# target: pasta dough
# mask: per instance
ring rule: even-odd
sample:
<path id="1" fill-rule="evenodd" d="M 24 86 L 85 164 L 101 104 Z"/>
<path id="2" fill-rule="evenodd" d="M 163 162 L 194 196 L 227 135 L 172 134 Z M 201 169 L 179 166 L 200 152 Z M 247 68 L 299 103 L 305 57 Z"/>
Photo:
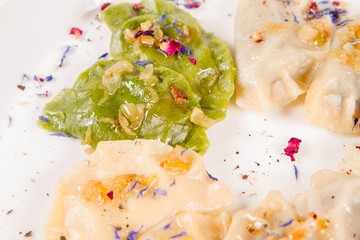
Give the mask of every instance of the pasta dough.
<path id="1" fill-rule="evenodd" d="M 330 55 L 320 68 L 313 82 L 310 87 L 305 100 L 304 111 L 305 115 L 311 124 L 328 129 L 336 133 L 356 135 L 359 135 L 360 131 L 358 123 L 358 119 L 360 116 L 360 108 L 359 104 L 360 98 L 360 64 L 359 60 L 360 52 L 359 44 L 355 42 L 360 32 L 359 28 L 360 22 L 359 20 L 348 26 L 342 27 L 337 33 L 332 45 L 332 49 Z"/>
<path id="2" fill-rule="evenodd" d="M 328 38 L 332 35 L 333 25 L 328 16 L 310 21 L 304 18 L 305 14 L 309 9 L 311 1 L 247 0 L 238 2 L 237 14 L 235 24 L 235 45 L 236 63 L 238 70 L 236 82 L 236 103 L 240 108 L 260 110 L 269 110 L 282 107 L 293 101 L 299 96 L 306 92 L 312 80 L 317 64 L 324 59 L 330 45 Z"/>
<path id="3" fill-rule="evenodd" d="M 68 239 L 116 239 L 116 235 L 124 239 L 134 234 L 140 237 L 144 232 L 149 236 L 156 236 L 149 229 L 156 227 L 156 225 L 170 222 L 172 218 L 176 215 L 174 226 L 188 218 L 208 221 L 222 210 L 233 202 L 233 195 L 224 184 L 216 180 L 206 172 L 201 156 L 191 150 L 185 150 L 181 147 L 172 147 L 154 140 L 126 140 L 122 141 L 114 141 L 100 142 L 95 152 L 89 156 L 89 160 L 82 163 L 60 180 L 57 186 L 54 204 L 45 229 L 45 239 L 60 239 L 61 235 Z M 214 218 L 209 226 L 219 225 L 219 231 L 214 231 L 214 234 L 225 234 L 222 229 L 226 229 L 230 218 L 224 214 Z M 186 230 L 176 229 L 162 229 L 166 235 L 174 231 L 174 235 Z M 201 230 L 193 228 L 187 234 L 195 233 L 199 235 Z"/>
<path id="4" fill-rule="evenodd" d="M 312 189 L 298 195 L 295 199 L 293 204 L 288 203 L 279 192 L 270 192 L 266 199 L 254 209 L 246 211 L 239 211 L 234 216 L 229 230 L 225 238 L 226 240 L 241 239 L 312 239 L 316 240 L 327 239 L 339 239 L 343 240 L 352 239 L 357 239 L 360 234 L 360 166 L 360 147 L 356 145 L 347 146 L 347 155 L 340 167 L 340 171 L 336 172 L 335 171 L 325 170 L 315 173 L 312 178 Z"/>

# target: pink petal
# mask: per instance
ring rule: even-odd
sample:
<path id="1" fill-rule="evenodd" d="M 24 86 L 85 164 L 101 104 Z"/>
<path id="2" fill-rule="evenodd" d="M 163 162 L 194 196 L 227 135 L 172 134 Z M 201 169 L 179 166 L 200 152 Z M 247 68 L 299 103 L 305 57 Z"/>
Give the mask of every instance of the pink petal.
<path id="1" fill-rule="evenodd" d="M 140 3 L 136 3 L 132 6 L 136 9 L 144 8 L 142 7 L 144 6 Z"/>
<path id="2" fill-rule="evenodd" d="M 290 156 L 291 160 L 291 161 L 295 161 L 294 154 L 298 153 L 299 149 L 299 146 L 302 141 L 299 139 L 295 138 L 291 138 L 288 142 L 288 146 L 284 149 L 285 155 Z"/>
<path id="3" fill-rule="evenodd" d="M 195 58 L 188 58 L 189 61 L 194 65 L 198 64 L 197 63 L 197 62 Z"/>
<path id="4" fill-rule="evenodd" d="M 111 6 L 111 3 L 106 3 L 102 4 L 102 6 L 100 7 L 100 11 L 104 11 L 110 4 Z"/>
<path id="5" fill-rule="evenodd" d="M 168 53 L 168 56 L 171 56 L 178 52 L 181 52 L 181 45 L 178 41 L 174 40 L 169 40 L 160 44 L 160 49 L 165 52 Z"/>
<path id="6" fill-rule="evenodd" d="M 76 40 L 77 39 L 82 35 L 83 31 L 80 29 L 78 28 L 74 28 L 74 27 L 70 30 L 70 34 L 73 35 L 75 35 Z"/>

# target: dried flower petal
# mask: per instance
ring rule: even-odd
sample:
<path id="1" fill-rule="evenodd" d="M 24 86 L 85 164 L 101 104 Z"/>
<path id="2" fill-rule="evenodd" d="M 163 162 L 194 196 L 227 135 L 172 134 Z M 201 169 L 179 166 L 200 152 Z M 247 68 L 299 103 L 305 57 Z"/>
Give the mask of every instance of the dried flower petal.
<path id="1" fill-rule="evenodd" d="M 113 230 L 115 237 L 116 240 L 120 240 L 121 239 L 118 233 L 118 228 L 114 226 L 113 225 L 114 230 Z"/>
<path id="2" fill-rule="evenodd" d="M 175 178 L 172 183 L 171 182 L 170 187 L 173 187 L 176 183 Z"/>
<path id="3" fill-rule="evenodd" d="M 197 62 L 195 58 L 188 58 L 189 61 L 194 65 L 198 64 L 197 63 Z"/>
<path id="4" fill-rule="evenodd" d="M 179 41 L 178 42 L 185 47 L 187 52 L 188 52 L 188 55 L 192 56 L 193 54 L 189 47 L 190 46 L 188 46 L 185 44 Z"/>
<path id="5" fill-rule="evenodd" d="M 114 197 L 114 192 L 112 191 L 111 191 L 106 194 L 112 201 Z"/>
<path id="6" fill-rule="evenodd" d="M 140 3 L 135 3 L 133 6 L 134 9 L 138 9 L 143 8 L 143 5 Z"/>
<path id="7" fill-rule="evenodd" d="M 56 136 L 61 137 L 71 138 L 72 136 L 71 135 L 67 135 L 62 133 L 55 133 L 51 134 L 48 135 L 52 136 Z"/>
<path id="8" fill-rule="evenodd" d="M 281 227 L 285 227 L 290 225 L 294 220 L 295 219 L 290 219 L 289 221 L 279 226 Z"/>
<path id="9" fill-rule="evenodd" d="M 47 82 L 52 81 L 53 80 L 53 76 L 51 75 L 48 76 L 44 78 L 46 79 L 43 79 Z"/>
<path id="10" fill-rule="evenodd" d="M 209 177 L 210 178 L 215 181 L 218 181 L 218 179 L 214 177 L 208 172 L 207 173 Z"/>
<path id="11" fill-rule="evenodd" d="M 175 20 L 171 23 L 170 24 L 165 26 L 160 26 L 163 28 L 170 28 L 174 26 L 177 22 L 177 18 L 175 18 Z"/>
<path id="12" fill-rule="evenodd" d="M 157 195 L 167 196 L 167 191 L 166 190 L 162 190 L 157 188 L 153 190 L 153 191 L 152 197 L 155 198 L 156 194 Z"/>
<path id="13" fill-rule="evenodd" d="M 100 10 L 100 11 L 104 11 L 107 7 L 111 5 L 111 3 L 105 3 L 101 5 Z"/>
<path id="14" fill-rule="evenodd" d="M 190 37 L 179 29 L 180 28 L 175 27 L 173 28 L 179 33 L 184 36 L 188 37 Z"/>
<path id="15" fill-rule="evenodd" d="M 134 183 L 127 191 L 128 192 L 132 191 L 136 186 L 139 182 L 139 180 L 136 180 Z"/>
<path id="16" fill-rule="evenodd" d="M 352 130 L 353 131 L 359 121 L 359 119 L 357 116 L 354 120 L 354 124 Z"/>
<path id="17" fill-rule="evenodd" d="M 171 235 L 170 239 L 179 238 L 188 234 L 184 231 L 180 233 L 172 236 Z"/>
<path id="18" fill-rule="evenodd" d="M 297 165 L 293 165 L 295 177 L 297 181 L 298 179 L 298 170 L 296 166 Z"/>
<path id="19" fill-rule="evenodd" d="M 168 54 L 168 56 L 171 56 L 178 52 L 181 52 L 181 45 L 179 41 L 173 40 L 169 40 L 160 44 L 160 49 Z"/>
<path id="20" fill-rule="evenodd" d="M 153 62 L 149 61 L 137 61 L 133 64 L 143 66 L 150 64 L 153 64 Z"/>
<path id="21" fill-rule="evenodd" d="M 71 51 L 71 46 L 67 46 L 64 52 L 60 62 L 59 67 L 63 67 L 62 66 L 66 57 L 67 53 L 69 53 L 70 49 Z"/>
<path id="22" fill-rule="evenodd" d="M 174 216 L 170 223 L 169 223 L 163 227 L 164 230 L 168 230 L 172 225 L 176 217 L 177 216 Z"/>
<path id="23" fill-rule="evenodd" d="M 101 55 L 98 59 L 100 59 L 104 58 L 108 56 L 108 53 L 105 53 Z"/>
<path id="24" fill-rule="evenodd" d="M 8 127 L 10 127 L 12 122 L 12 120 L 11 116 L 8 116 Z"/>
<path id="25" fill-rule="evenodd" d="M 148 184 L 145 188 L 140 190 L 137 196 L 137 198 L 139 198 L 143 196 L 143 195 L 147 190 L 149 186 Z"/>
<path id="26" fill-rule="evenodd" d="M 47 123 L 50 121 L 45 117 L 41 115 L 38 117 L 41 121 L 43 121 Z"/>
<path id="27" fill-rule="evenodd" d="M 136 239 L 143 227 L 143 224 L 139 229 L 138 231 L 134 231 L 132 230 L 129 234 L 127 238 L 127 240 L 136 240 Z"/>
<path id="28" fill-rule="evenodd" d="M 72 27 L 69 34 L 74 35 L 75 35 L 76 40 L 77 39 L 82 35 L 83 31 L 81 29 L 73 27 L 73 29 Z"/>
<path id="29" fill-rule="evenodd" d="M 161 24 L 162 23 L 166 20 L 167 16 L 166 14 L 163 14 L 160 21 L 158 21 L 158 24 Z"/>
<path id="30" fill-rule="evenodd" d="M 294 154 L 298 153 L 299 149 L 299 146 L 302 141 L 302 140 L 295 138 L 291 138 L 288 142 L 288 146 L 284 149 L 285 155 L 290 156 L 291 160 L 291 161 L 295 161 Z"/>
<path id="31" fill-rule="evenodd" d="M 185 7 L 190 9 L 195 8 L 199 8 L 200 6 L 200 2 L 194 1 L 186 1 L 184 5 Z"/>

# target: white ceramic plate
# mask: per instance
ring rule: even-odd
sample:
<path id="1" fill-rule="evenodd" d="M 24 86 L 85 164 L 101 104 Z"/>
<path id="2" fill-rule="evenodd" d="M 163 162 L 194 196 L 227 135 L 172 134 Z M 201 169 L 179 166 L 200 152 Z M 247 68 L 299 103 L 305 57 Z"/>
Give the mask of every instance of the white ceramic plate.
<path id="1" fill-rule="evenodd" d="M 79 140 L 51 136 L 36 126 L 36 121 L 44 104 L 65 87 L 71 87 L 79 74 L 93 64 L 100 56 L 108 51 L 110 32 L 105 25 L 95 19 L 99 6 L 105 1 L 99 0 L 56 1 L 42 0 L 1 0 L 0 5 L 0 30 L 1 34 L 0 47 L 0 71 L 1 75 L 0 102 L 0 239 L 20 239 L 31 230 L 33 239 L 40 239 L 42 229 L 52 202 L 53 190 L 58 178 L 87 157 Z M 283 110 L 272 112 L 251 112 L 238 109 L 232 102 L 226 119 L 209 130 L 211 146 L 205 157 L 207 169 L 214 176 L 226 182 L 236 197 L 236 203 L 232 210 L 253 206 L 266 196 L 269 190 L 279 189 L 289 201 L 299 192 L 309 188 L 309 180 L 312 173 L 325 168 L 334 169 L 344 155 L 343 145 L 351 143 L 360 142 L 360 138 L 349 138 L 332 134 L 325 130 L 310 126 L 302 113 L 302 99 Z M 233 51 L 233 22 L 237 0 L 205 0 L 200 8 L 187 10 L 194 16 L 198 18 L 205 29 L 224 39 Z M 288 141 L 293 136 L 301 139 L 300 151 L 296 156 L 296 162 L 292 163 L 283 153 Z M 51 73 L 55 80 L 39 85 L 33 80 L 22 80 L 23 73 L 31 77 L 35 74 L 46 76 Z M 79 40 L 68 34 L 72 26 L 84 29 L 84 33 Z M 73 49 L 68 53 L 62 68 L 58 68 L 63 52 L 69 44 Z M 351 13 L 360 13 L 360 3 L 352 0 L 350 4 Z M 300 179 L 295 179 L 293 164 L 297 166 Z M 48 92 L 49 98 L 39 98 L 36 94 Z M 23 92 L 16 87 L 21 83 L 26 87 Z"/>

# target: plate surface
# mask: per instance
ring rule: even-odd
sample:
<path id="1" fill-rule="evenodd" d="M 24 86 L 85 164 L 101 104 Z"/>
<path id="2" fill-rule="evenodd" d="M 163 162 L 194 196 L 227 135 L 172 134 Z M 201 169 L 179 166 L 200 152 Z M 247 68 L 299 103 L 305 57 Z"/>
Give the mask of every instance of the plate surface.
<path id="1" fill-rule="evenodd" d="M 0 239 L 20 239 L 31 230 L 33 239 L 41 239 L 41 232 L 51 205 L 54 187 L 58 179 L 85 158 L 84 148 L 78 139 L 54 137 L 36 126 L 36 121 L 43 106 L 63 88 L 72 86 L 78 75 L 94 63 L 100 56 L 108 51 L 109 46 L 110 32 L 104 24 L 95 19 L 99 6 L 105 1 L 97 0 L 60 1 L 32 0 L 1 0 L 0 5 L 0 30 L 2 38 L 0 48 L 1 57 L 0 62 L 1 81 L 0 96 L 0 190 Z M 232 102 L 226 119 L 207 131 L 212 145 L 205 156 L 206 168 L 212 175 L 226 182 L 236 197 L 236 203 L 232 210 L 253 206 L 263 199 L 270 190 L 280 190 L 289 201 L 298 193 L 308 189 L 311 174 L 321 169 L 335 169 L 338 163 L 344 156 L 343 145 L 360 142 L 360 138 L 353 138 L 336 135 L 310 125 L 302 114 L 302 98 L 283 110 L 271 112 L 255 112 L 240 110 Z M 207 0 L 197 9 L 188 9 L 193 16 L 197 17 L 205 29 L 224 39 L 233 51 L 233 21 L 238 0 Z M 283 153 L 288 141 L 292 136 L 302 140 L 299 153 L 295 156 L 296 162 L 292 163 Z M 53 81 L 39 84 L 34 80 L 23 79 L 23 74 L 46 76 L 50 74 L 54 77 Z M 84 34 L 79 40 L 68 34 L 73 26 L 84 30 Z M 351 14 L 360 13 L 360 3 L 355 0 L 349 1 Z M 66 56 L 63 67 L 58 67 L 66 47 L 71 45 L 71 50 Z M 297 166 L 300 178 L 296 182 L 293 163 Z M 44 94 L 47 90 L 49 97 L 40 98 L 37 94 Z M 20 83 L 26 87 L 23 91 L 17 88 Z"/>

